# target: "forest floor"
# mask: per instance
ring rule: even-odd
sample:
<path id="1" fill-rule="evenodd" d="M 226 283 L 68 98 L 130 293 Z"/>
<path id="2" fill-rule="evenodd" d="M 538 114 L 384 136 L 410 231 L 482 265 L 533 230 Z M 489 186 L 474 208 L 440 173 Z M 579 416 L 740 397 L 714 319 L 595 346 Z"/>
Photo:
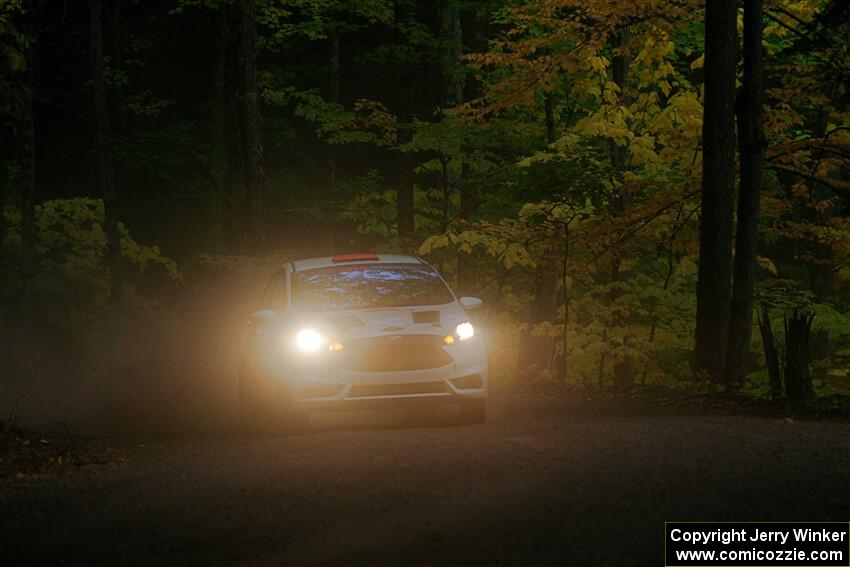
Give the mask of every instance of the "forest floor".
<path id="1" fill-rule="evenodd" d="M 457 426 L 449 408 L 428 421 L 400 412 L 315 416 L 310 433 L 252 439 L 233 434 L 156 437 L 94 438 L 66 442 L 54 457 L 66 455 L 61 463 L 0 480 L 0 565 L 35 564 L 459 565 L 662 565 L 664 520 L 846 520 L 850 513 L 850 424 L 846 420 L 798 418 L 771 412 L 754 415 L 726 402 L 671 403 L 634 396 L 541 396 L 495 395 L 486 425 Z M 7 443 L 51 448 L 55 438 L 17 432 Z"/>

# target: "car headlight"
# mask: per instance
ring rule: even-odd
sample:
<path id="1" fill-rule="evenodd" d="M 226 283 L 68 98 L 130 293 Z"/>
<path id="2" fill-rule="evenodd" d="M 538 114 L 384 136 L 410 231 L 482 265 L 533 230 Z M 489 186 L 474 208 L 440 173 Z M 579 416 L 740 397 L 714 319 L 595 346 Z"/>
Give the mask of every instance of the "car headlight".
<path id="1" fill-rule="evenodd" d="M 331 352 L 338 352 L 344 349 L 344 345 L 340 342 L 323 337 L 319 332 L 309 328 L 300 330 L 295 337 L 295 345 L 300 351 L 310 353 L 316 352 L 322 350 L 328 350 Z"/>
<path id="2" fill-rule="evenodd" d="M 474 336 L 474 329 L 473 325 L 469 322 L 464 322 L 456 326 L 455 332 L 458 337 L 461 341 L 469 339 Z"/>
<path id="3" fill-rule="evenodd" d="M 473 337 L 475 333 L 473 325 L 469 322 L 464 322 L 457 325 L 453 334 L 448 335 L 442 340 L 446 344 L 454 344 L 455 342 L 468 340 Z"/>
<path id="4" fill-rule="evenodd" d="M 325 341 L 319 333 L 311 329 L 303 329 L 298 332 L 295 338 L 295 345 L 301 350 L 307 352 L 314 352 L 319 350 Z"/>

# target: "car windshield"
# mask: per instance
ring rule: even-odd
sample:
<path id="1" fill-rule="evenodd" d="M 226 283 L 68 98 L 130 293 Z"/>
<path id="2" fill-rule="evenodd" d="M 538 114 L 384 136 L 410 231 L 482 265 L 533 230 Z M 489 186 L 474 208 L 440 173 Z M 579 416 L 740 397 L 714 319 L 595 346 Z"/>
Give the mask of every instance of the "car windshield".
<path id="1" fill-rule="evenodd" d="M 446 304 L 453 301 L 454 297 L 437 273 L 430 266 L 407 264 L 370 264 L 372 265 L 337 266 L 292 273 L 292 306 L 299 311 L 321 311 Z"/>

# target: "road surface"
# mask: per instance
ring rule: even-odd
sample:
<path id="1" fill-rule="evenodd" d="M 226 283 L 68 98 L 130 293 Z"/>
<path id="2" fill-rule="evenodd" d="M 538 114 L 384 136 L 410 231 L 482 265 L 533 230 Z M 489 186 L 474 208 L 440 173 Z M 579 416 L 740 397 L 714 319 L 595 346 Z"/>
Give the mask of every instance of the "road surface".
<path id="1" fill-rule="evenodd" d="M 85 466 L 69 474 L 0 486 L 0 564 L 243 565 L 662 565 L 664 520 L 850 520 L 850 424 L 722 414 L 687 408 L 668 408 L 608 400 L 495 400 L 488 423 L 478 426 L 453 426 L 449 412 L 428 424 L 399 413 L 319 417 L 311 434 L 253 439 L 232 435 L 162 439 L 96 439 L 112 456 L 107 464 Z"/>

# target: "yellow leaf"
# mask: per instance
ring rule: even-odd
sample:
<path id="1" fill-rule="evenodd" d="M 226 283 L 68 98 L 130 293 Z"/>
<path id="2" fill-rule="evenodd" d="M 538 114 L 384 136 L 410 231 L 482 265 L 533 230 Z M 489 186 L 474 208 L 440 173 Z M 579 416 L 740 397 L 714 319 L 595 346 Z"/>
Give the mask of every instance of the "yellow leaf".
<path id="1" fill-rule="evenodd" d="M 773 275 L 778 277 L 778 271 L 774 263 L 768 258 L 763 257 L 759 256 L 756 260 L 757 264 L 764 269 Z"/>
<path id="2" fill-rule="evenodd" d="M 704 55 L 701 55 L 701 56 L 691 63 L 690 68 L 693 70 L 703 68 L 704 64 Z"/>

